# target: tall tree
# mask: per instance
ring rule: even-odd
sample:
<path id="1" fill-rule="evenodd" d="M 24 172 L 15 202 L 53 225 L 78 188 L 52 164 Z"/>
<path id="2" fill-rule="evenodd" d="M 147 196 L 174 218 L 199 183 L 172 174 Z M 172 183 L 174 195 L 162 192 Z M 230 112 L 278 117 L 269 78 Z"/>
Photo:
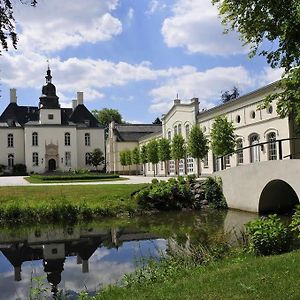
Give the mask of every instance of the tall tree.
<path id="1" fill-rule="evenodd" d="M 152 163 L 154 172 L 154 176 L 155 178 L 157 171 L 156 173 L 156 168 L 158 161 L 159 163 L 158 150 L 158 144 L 156 140 L 151 140 L 147 145 L 147 153 L 148 161 Z"/>
<path id="2" fill-rule="evenodd" d="M 158 116 L 153 122 L 152 124 L 159 124 L 157 125 L 162 124 L 162 122 Z"/>
<path id="3" fill-rule="evenodd" d="M 96 117 L 100 124 L 104 126 L 106 128 L 108 128 L 109 124 L 113 121 L 119 124 L 122 124 L 122 117 L 118 110 L 116 109 L 102 108 L 104 109 L 98 110 L 92 110 L 93 115 Z"/>
<path id="4" fill-rule="evenodd" d="M 1 45 L 2 49 L 7 50 L 8 50 L 8 43 L 7 39 L 9 38 L 12 42 L 13 47 L 16 49 L 18 40 L 16 30 L 16 22 L 14 17 L 12 1 L 10 0 L 1 0 L 0 3 L 0 37 Z M 24 1 L 20 0 L 21 4 L 29 4 L 32 6 L 36 6 L 37 2 L 37 0 Z M 1 50 L 0 53 L 1 55 Z"/>
<path id="5" fill-rule="evenodd" d="M 141 162 L 143 165 L 143 171 L 145 177 L 146 174 L 146 163 L 148 163 L 148 160 L 147 149 L 146 145 L 142 145 L 140 152 L 140 158 Z"/>
<path id="6" fill-rule="evenodd" d="M 188 142 L 188 153 L 194 158 L 196 158 L 197 162 L 197 172 L 198 178 L 200 175 L 200 160 L 201 160 L 207 155 L 209 148 L 208 144 L 208 140 L 201 129 L 198 125 L 193 125 L 190 132 Z"/>
<path id="7" fill-rule="evenodd" d="M 172 141 L 171 148 L 171 155 L 174 160 L 175 160 L 175 164 L 176 174 L 179 174 L 179 160 L 185 158 L 186 153 L 185 142 L 183 138 L 180 134 L 176 134 L 173 139 Z"/>
<path id="8" fill-rule="evenodd" d="M 132 151 L 132 163 L 136 165 L 136 176 L 138 173 L 138 166 L 140 163 L 140 151 L 138 147 L 135 147 Z"/>
<path id="9" fill-rule="evenodd" d="M 265 105 L 267 105 L 273 100 L 277 99 L 277 112 L 280 117 L 294 117 L 300 126 L 300 87 L 300 4 L 298 0 L 212 0 L 212 3 L 218 6 L 220 15 L 222 19 L 222 23 L 226 26 L 225 33 L 231 30 L 239 31 L 242 41 L 250 46 L 250 51 L 249 56 L 252 57 L 257 54 L 266 57 L 268 63 L 273 68 L 280 67 L 285 69 L 282 79 L 278 84 L 278 89 L 280 92 L 276 93 L 271 97 L 267 97 Z"/>
<path id="10" fill-rule="evenodd" d="M 95 168 L 96 166 L 96 170 L 98 170 L 98 166 L 104 164 L 105 159 L 102 151 L 100 150 L 102 149 L 97 148 L 93 150 L 90 156 L 90 162 Z"/>
<path id="11" fill-rule="evenodd" d="M 168 172 L 167 167 L 167 163 L 171 158 L 171 149 L 170 142 L 169 140 L 165 138 L 161 138 L 158 142 L 158 155 L 159 161 L 164 162 L 165 174 L 165 176 L 169 175 L 166 173 Z"/>
<path id="12" fill-rule="evenodd" d="M 211 147 L 214 154 L 218 156 L 224 156 L 233 152 L 235 148 L 236 142 L 235 136 L 234 133 L 234 127 L 232 123 L 228 121 L 226 117 L 222 117 L 220 116 L 216 118 L 215 119 L 211 129 Z"/>
<path id="13" fill-rule="evenodd" d="M 227 102 L 235 99 L 238 98 L 240 93 L 239 92 L 238 88 L 235 85 L 232 90 L 233 91 L 226 90 L 228 91 L 223 92 L 221 95 L 221 99 L 222 103 L 226 103 Z"/>

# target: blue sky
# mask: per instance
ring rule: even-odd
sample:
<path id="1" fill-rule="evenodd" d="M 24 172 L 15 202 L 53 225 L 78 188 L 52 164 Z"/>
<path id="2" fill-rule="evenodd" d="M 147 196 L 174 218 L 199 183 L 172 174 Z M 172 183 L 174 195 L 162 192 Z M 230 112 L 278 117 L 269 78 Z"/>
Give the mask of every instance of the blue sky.
<path id="1" fill-rule="evenodd" d="M 247 56 L 248 49 L 242 46 L 236 33 L 222 35 L 223 28 L 217 15 L 217 9 L 211 5 L 210 0 L 66 0 L 40 0 L 36 8 L 19 4 L 15 5 L 15 13 L 19 35 L 18 51 L 12 49 L 3 55 L 0 62 L 1 72 L 2 96 L 0 102 L 0 111 L 4 109 L 9 101 L 9 88 L 17 87 L 18 103 L 22 105 L 37 105 L 41 91 L 47 66 L 47 59 L 49 59 L 53 77 L 62 107 L 69 106 L 77 91 L 83 91 L 86 105 L 90 109 L 100 109 L 106 107 L 118 109 L 127 122 L 151 122 L 169 109 L 177 93 L 184 102 L 198 96 L 202 108 L 208 108 L 218 104 L 221 92 L 237 85 L 243 94 L 280 78 L 280 70 L 271 70 L 262 57 L 256 57 L 250 60 Z"/>

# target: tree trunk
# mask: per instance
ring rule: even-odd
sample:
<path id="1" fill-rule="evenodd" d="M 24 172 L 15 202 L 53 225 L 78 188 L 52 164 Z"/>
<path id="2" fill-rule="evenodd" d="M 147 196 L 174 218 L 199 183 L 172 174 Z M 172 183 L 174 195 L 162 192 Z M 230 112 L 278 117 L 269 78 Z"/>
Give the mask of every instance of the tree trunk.
<path id="1" fill-rule="evenodd" d="M 165 173 L 165 177 L 167 177 L 167 161 L 164 161 Z"/>
<path id="2" fill-rule="evenodd" d="M 146 165 L 147 164 L 143 163 L 143 175 L 146 176 Z"/>
<path id="3" fill-rule="evenodd" d="M 201 174 L 200 167 L 201 169 L 200 160 L 199 158 L 195 159 L 197 160 L 197 177 L 200 177 Z"/>
<path id="4" fill-rule="evenodd" d="M 155 178 L 155 172 L 156 174 L 155 170 L 155 166 L 157 165 L 153 164 L 152 164 L 154 175 Z"/>

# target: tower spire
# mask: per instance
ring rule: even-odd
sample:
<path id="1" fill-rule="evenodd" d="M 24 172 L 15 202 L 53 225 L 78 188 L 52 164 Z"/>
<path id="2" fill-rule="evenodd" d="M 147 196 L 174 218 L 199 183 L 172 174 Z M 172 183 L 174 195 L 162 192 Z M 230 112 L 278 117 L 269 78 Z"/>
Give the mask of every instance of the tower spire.
<path id="1" fill-rule="evenodd" d="M 52 81 L 51 70 L 49 64 L 49 60 L 47 59 L 48 66 L 47 71 L 47 75 L 45 76 L 46 80 L 46 83 L 51 83 Z"/>

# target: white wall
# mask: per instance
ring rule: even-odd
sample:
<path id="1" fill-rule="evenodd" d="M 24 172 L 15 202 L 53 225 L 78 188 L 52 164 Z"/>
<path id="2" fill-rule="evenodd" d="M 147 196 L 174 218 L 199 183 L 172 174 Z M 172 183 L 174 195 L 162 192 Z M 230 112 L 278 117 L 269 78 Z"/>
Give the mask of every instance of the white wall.
<path id="1" fill-rule="evenodd" d="M 61 110 L 59 109 L 40 109 L 40 119 L 39 123 L 42 124 L 61 124 Z M 53 119 L 49 119 L 49 115 L 53 115 Z"/>

